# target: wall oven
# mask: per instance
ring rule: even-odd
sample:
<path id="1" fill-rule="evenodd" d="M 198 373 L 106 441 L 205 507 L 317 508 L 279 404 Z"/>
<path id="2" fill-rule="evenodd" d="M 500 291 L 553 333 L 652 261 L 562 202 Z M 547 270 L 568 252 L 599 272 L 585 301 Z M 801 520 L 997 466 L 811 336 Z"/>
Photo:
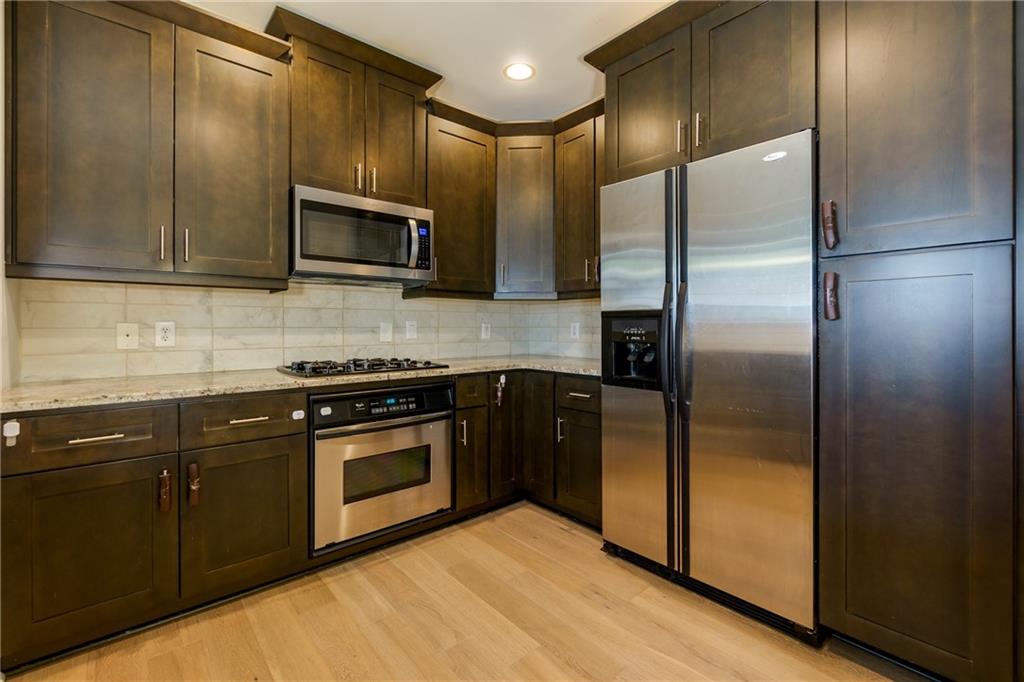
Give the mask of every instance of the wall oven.
<path id="1" fill-rule="evenodd" d="M 297 185 L 292 188 L 292 246 L 291 273 L 293 277 L 393 282 L 408 286 L 423 286 L 434 278 L 433 214 L 431 210 L 305 186 Z"/>
<path id="2" fill-rule="evenodd" d="M 453 389 L 451 383 L 384 389 L 314 397 L 312 401 L 313 451 L 313 550 L 317 551 L 353 541 L 452 508 L 452 451 Z"/>

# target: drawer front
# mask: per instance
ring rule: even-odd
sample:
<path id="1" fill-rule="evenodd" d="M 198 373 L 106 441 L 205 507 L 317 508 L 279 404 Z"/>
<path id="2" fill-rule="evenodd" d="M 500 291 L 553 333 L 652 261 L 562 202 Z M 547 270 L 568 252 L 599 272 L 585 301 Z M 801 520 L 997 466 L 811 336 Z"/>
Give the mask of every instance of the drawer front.
<path id="1" fill-rule="evenodd" d="M 238 397 L 181 404 L 181 431 L 180 438 L 182 451 L 306 432 L 307 416 L 306 395 L 301 392 L 276 395 L 249 397 Z"/>
<path id="2" fill-rule="evenodd" d="M 167 405 L 92 411 L 7 420 L 19 422 L 21 433 L 10 447 L 5 439 L 0 439 L 2 470 L 4 475 L 21 474 L 117 460 L 129 459 L 177 451 L 178 420 L 177 405 Z"/>
<path id="3" fill-rule="evenodd" d="M 456 381 L 456 407 L 460 409 L 464 408 L 484 406 L 488 404 L 488 383 L 486 374 L 479 374 L 481 375 L 459 376 Z"/>
<path id="4" fill-rule="evenodd" d="M 600 396 L 600 380 L 593 378 L 586 378 L 573 376 L 559 375 L 556 380 L 557 406 L 600 414 L 601 409 Z"/>

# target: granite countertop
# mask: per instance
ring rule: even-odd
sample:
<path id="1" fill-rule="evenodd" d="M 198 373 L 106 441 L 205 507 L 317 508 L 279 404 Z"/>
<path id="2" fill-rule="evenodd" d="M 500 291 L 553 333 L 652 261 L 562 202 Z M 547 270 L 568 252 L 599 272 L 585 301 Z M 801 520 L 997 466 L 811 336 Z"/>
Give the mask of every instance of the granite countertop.
<path id="1" fill-rule="evenodd" d="M 2 390 L 0 397 L 0 412 L 5 415 L 43 410 L 201 397 L 265 391 L 309 388 L 424 377 L 447 376 L 480 372 L 524 369 L 593 376 L 600 376 L 600 361 L 546 356 L 514 356 L 510 357 L 445 360 L 449 367 L 430 370 L 385 372 L 370 374 L 327 377 L 308 379 L 289 376 L 272 369 L 214 372 L 122 378 L 29 383 Z"/>

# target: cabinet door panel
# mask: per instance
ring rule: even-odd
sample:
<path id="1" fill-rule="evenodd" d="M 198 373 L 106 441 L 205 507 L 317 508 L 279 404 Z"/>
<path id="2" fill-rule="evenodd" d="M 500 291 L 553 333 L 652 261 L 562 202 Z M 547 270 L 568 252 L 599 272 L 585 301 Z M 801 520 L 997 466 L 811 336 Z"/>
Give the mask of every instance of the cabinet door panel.
<path id="1" fill-rule="evenodd" d="M 553 138 L 549 136 L 519 136 L 498 138 L 497 185 L 496 266 L 497 272 L 496 292 L 511 293 L 541 293 L 554 291 L 554 269 L 553 246 L 554 242 L 553 159 Z"/>
<path id="2" fill-rule="evenodd" d="M 428 207 L 434 211 L 434 253 L 436 257 L 436 281 L 430 284 L 429 288 L 453 291 L 490 293 L 494 291 L 494 278 L 496 163 L 496 142 L 494 137 L 435 116 L 428 116 Z"/>
<path id="3" fill-rule="evenodd" d="M 602 474 L 600 415 L 561 408 L 557 411 L 556 437 L 556 459 L 555 463 L 557 484 L 556 495 L 557 504 L 582 520 L 595 525 L 600 525 L 601 515 L 601 496 Z"/>
<path id="4" fill-rule="evenodd" d="M 693 60 L 694 158 L 698 159 L 768 140 L 815 126 L 815 3 L 776 1 L 765 2 L 733 2 L 719 8 L 695 21 L 693 27 Z M 697 138 L 697 116 L 700 116 L 700 130 Z"/>
<path id="5" fill-rule="evenodd" d="M 820 199 L 835 201 L 839 244 L 830 252 L 822 240 L 821 255 L 828 256 L 1012 238 L 1012 114 L 1012 8 L 1010 2 L 945 3 L 832 2 L 820 4 L 820 136 L 819 153 Z"/>
<path id="6" fill-rule="evenodd" d="M 945 676 L 960 679 L 1008 679 L 1011 669 L 1013 496 L 1011 247 L 1001 246 L 841 259 L 824 263 L 822 268 L 838 273 L 838 320 L 821 320 L 820 597 L 821 623 Z"/>
<path id="7" fill-rule="evenodd" d="M 595 134 L 594 120 L 588 120 L 558 134 L 555 139 L 555 244 L 557 291 L 582 291 L 594 288 L 594 255 L 598 249 L 595 243 Z"/>
<path id="8" fill-rule="evenodd" d="M 365 74 L 365 65 L 300 39 L 294 39 L 292 71 L 292 183 L 356 194 L 365 194 Z"/>
<path id="9" fill-rule="evenodd" d="M 17 80 L 15 153 L 16 159 L 16 259 L 24 263 L 160 270 L 172 270 L 173 168 L 173 25 L 111 3 L 63 3 L 40 2 L 19 4 L 16 8 L 16 76 Z"/>
<path id="10" fill-rule="evenodd" d="M 484 406 L 457 410 L 455 418 L 456 428 L 456 442 L 455 447 L 456 469 L 456 510 L 460 511 L 487 502 L 489 498 L 489 440 L 488 408 Z"/>
<path id="11" fill-rule="evenodd" d="M 176 267 L 178 271 L 253 277 L 282 278 L 287 277 L 289 101 L 287 65 L 181 28 L 176 29 L 176 170 Z"/>
<path id="12" fill-rule="evenodd" d="M 367 196 L 387 201 L 417 206 L 426 206 L 426 112 L 425 91 L 420 86 L 367 66 L 366 73 L 366 126 Z"/>
<path id="13" fill-rule="evenodd" d="M 689 161 L 687 135 L 690 107 L 690 26 L 686 25 L 609 66 L 605 72 L 606 88 L 606 156 L 607 182 L 612 183 L 672 167 Z"/>
<path id="14" fill-rule="evenodd" d="M 521 445 L 521 428 L 523 409 L 522 372 L 490 373 L 489 378 L 491 400 L 490 406 L 490 495 L 492 499 L 503 497 L 515 492 L 519 480 Z M 505 380 L 505 387 L 498 389 L 502 376 Z"/>
<path id="15" fill-rule="evenodd" d="M 178 529 L 176 495 L 172 482 L 177 468 L 177 455 L 165 455 L 2 479 L 4 533 L 2 542 L 3 664 L 5 668 L 41 655 L 143 622 L 173 608 L 178 592 Z M 161 474 L 166 472 L 168 501 L 163 511 L 160 507 Z"/>
<path id="16" fill-rule="evenodd" d="M 554 475 L 554 427 L 555 423 L 554 392 L 554 375 L 540 372 L 526 372 L 523 378 L 523 416 L 521 422 L 523 486 L 530 494 L 542 501 L 549 503 L 554 501 L 555 486 Z"/>
<path id="17" fill-rule="evenodd" d="M 300 564 L 307 553 L 307 464 L 305 435 L 295 435 L 184 453 L 180 457 L 182 594 L 186 597 L 213 597 L 279 577 Z M 190 490 L 190 468 L 193 464 L 198 478 L 198 491 Z"/>

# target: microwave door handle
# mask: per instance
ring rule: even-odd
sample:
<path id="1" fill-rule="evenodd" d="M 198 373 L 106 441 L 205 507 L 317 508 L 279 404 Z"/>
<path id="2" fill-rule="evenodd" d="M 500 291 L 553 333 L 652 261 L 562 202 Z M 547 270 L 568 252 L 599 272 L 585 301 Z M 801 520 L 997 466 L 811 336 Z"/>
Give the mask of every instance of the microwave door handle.
<path id="1" fill-rule="evenodd" d="M 417 221 L 410 217 L 408 220 L 410 245 L 409 254 L 408 268 L 413 269 L 416 267 L 419 254 L 419 242 L 417 228 Z"/>

